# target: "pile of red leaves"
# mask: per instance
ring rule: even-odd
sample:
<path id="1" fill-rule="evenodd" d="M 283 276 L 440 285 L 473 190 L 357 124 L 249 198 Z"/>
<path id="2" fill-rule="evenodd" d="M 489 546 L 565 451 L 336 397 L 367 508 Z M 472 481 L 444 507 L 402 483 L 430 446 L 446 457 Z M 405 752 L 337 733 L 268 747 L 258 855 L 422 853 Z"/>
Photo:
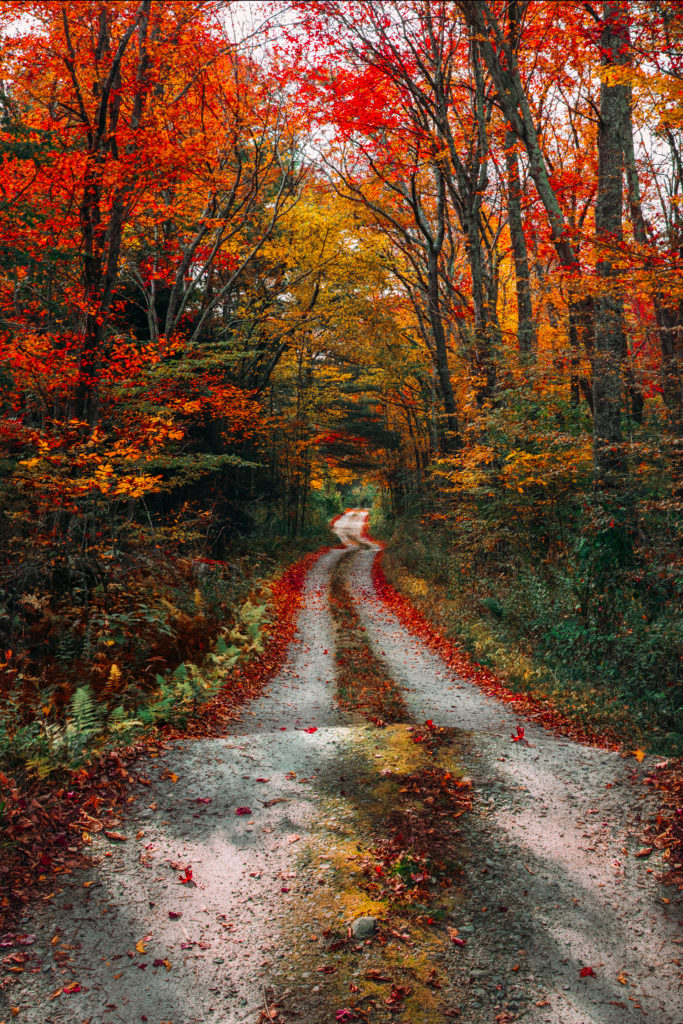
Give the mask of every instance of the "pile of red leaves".
<path id="1" fill-rule="evenodd" d="M 222 735 L 228 722 L 237 716 L 242 705 L 257 696 L 284 664 L 288 647 L 294 635 L 306 574 L 319 553 L 310 554 L 286 570 L 272 588 L 272 621 L 265 633 L 263 654 L 236 670 L 216 697 L 199 712 L 184 731 L 171 728 L 154 730 L 127 749 L 108 753 L 84 768 L 72 771 L 67 778 L 42 780 L 31 778 L 19 781 L 0 774 L 0 932 L 6 931 L 25 903 L 37 897 L 49 901 L 59 888 L 59 877 L 88 865 L 87 844 L 89 835 L 117 828 L 125 804 L 133 799 L 133 786 L 151 784 L 140 772 L 142 759 L 157 757 L 169 740 L 185 736 L 196 737 Z M 126 837 L 113 831 L 111 836 Z"/>
<path id="2" fill-rule="evenodd" d="M 662 851 L 667 868 L 662 880 L 667 884 L 675 885 L 683 891 L 683 762 L 679 759 L 672 759 L 656 765 L 654 769 L 644 780 L 645 784 L 659 791 L 662 801 L 662 806 L 651 829 L 654 836 L 653 846 Z"/>

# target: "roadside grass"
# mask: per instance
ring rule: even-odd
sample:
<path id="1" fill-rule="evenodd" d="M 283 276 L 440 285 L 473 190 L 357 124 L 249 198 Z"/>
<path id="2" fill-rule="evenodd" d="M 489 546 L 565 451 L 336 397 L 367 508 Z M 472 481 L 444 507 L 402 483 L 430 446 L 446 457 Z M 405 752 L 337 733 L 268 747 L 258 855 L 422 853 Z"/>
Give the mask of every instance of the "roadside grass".
<path id="1" fill-rule="evenodd" d="M 683 625 L 672 601 L 663 601 L 646 614 L 644 604 L 627 580 L 614 580 L 602 599 L 610 614 L 591 590 L 590 567 L 579 574 L 570 566 L 550 565 L 540 559 L 520 561 L 516 573 L 502 567 L 496 557 L 479 557 L 451 533 L 423 527 L 418 521 L 403 521 L 392 532 L 381 565 L 388 581 L 430 621 L 445 638 L 458 644 L 474 662 L 492 671 L 513 692 L 552 702 L 560 714 L 594 734 L 602 733 L 625 746 L 673 756 L 683 753 L 683 694 L 678 674 Z"/>

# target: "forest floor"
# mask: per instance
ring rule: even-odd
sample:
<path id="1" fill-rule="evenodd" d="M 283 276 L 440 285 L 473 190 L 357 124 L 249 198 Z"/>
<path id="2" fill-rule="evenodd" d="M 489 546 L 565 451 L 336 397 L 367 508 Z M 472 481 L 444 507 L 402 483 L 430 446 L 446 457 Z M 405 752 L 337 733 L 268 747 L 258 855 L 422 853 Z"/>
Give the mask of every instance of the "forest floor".
<path id="1" fill-rule="evenodd" d="M 147 764 L 148 785 L 138 787 L 116 830 L 92 835 L 92 867 L 64 878 L 63 888 L 27 910 L 18 933 L 2 938 L 0 1020 L 44 1024 L 165 1024 L 370 1021 L 434 1022 L 460 1019 L 467 1024 L 573 1024 L 682 1024 L 681 934 L 677 927 L 677 890 L 660 886 L 660 855 L 642 840 L 658 797 L 642 784 L 655 763 L 578 743 L 519 718 L 509 707 L 457 676 L 438 655 L 405 629 L 374 592 L 371 573 L 376 547 L 361 540 L 367 513 L 350 511 L 334 526 L 345 547 L 324 553 L 310 570 L 297 632 L 287 663 L 264 696 L 243 708 L 241 719 L 224 738 L 178 741 Z M 358 659 L 377 662 L 392 686 L 392 717 L 337 699 L 337 688 Z M 333 613 L 328 596 L 331 577 L 342 570 L 354 626 Z"/>

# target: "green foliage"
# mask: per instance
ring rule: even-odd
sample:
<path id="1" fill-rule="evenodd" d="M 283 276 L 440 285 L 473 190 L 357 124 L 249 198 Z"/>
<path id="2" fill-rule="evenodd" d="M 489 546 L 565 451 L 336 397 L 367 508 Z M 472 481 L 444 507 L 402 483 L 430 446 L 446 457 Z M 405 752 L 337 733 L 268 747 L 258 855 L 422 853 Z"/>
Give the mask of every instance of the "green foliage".
<path id="1" fill-rule="evenodd" d="M 676 553 L 680 548 L 680 528 L 659 495 L 661 468 L 631 481 L 628 502 L 618 495 L 598 500 L 590 492 L 590 480 L 574 491 L 558 477 L 553 488 L 538 487 L 532 504 L 515 490 L 494 485 L 485 497 L 461 489 L 446 515 L 424 521 L 403 519 L 394 525 L 389 561 L 418 604 L 422 599 L 419 580 L 428 581 L 429 613 L 442 616 L 441 626 L 468 649 L 476 660 L 500 673 L 513 689 L 550 694 L 564 711 L 594 728 L 613 728 L 629 742 L 667 753 L 683 752 L 683 688 L 680 682 L 680 659 L 683 648 L 683 621 L 680 616 L 683 576 Z"/>

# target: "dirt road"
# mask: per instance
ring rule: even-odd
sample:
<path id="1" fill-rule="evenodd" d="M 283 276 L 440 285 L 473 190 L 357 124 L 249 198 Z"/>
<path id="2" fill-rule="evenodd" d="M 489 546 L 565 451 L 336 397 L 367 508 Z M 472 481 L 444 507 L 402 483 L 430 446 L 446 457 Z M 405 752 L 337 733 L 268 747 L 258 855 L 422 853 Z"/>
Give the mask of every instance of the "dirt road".
<path id="1" fill-rule="evenodd" d="M 140 787 L 119 830 L 125 841 L 93 835 L 94 869 L 65 879 L 62 890 L 30 912 L 21 926 L 34 940 L 0 1007 L 0 1021 L 106 1024 L 289 1021 L 317 1024 L 349 1020 L 430 1022 L 460 1019 L 468 1024 L 506 1024 L 514 1020 L 558 1024 L 682 1024 L 681 943 L 673 892 L 658 888 L 656 855 L 640 857 L 639 821 L 651 812 L 650 796 L 640 780 L 650 765 L 561 739 L 526 722 L 527 746 L 510 741 L 518 721 L 507 708 L 456 677 L 441 660 L 407 632 L 375 597 L 369 575 L 375 550 L 358 546 L 365 513 L 353 511 L 335 525 L 345 547 L 323 554 L 310 573 L 298 633 L 286 667 L 261 699 L 243 710 L 241 723 L 225 738 L 183 743 L 148 765 L 149 787 Z M 337 705 L 338 642 L 328 600 L 329 575 L 343 557 L 348 587 L 368 643 L 402 692 L 409 721 L 379 728 Z M 434 812 L 434 849 L 447 824 L 458 828 L 447 867 L 389 856 L 411 821 Z M 423 734 L 414 728 L 429 719 L 437 729 Z M 400 829 L 394 809 L 404 802 Z"/>

